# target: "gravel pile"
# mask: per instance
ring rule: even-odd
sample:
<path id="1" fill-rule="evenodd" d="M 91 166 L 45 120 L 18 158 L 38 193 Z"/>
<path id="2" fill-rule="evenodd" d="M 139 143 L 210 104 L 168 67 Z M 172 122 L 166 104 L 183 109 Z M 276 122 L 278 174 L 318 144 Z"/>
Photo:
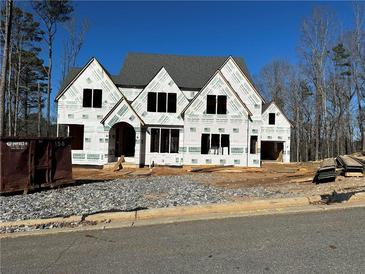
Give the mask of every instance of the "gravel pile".
<path id="1" fill-rule="evenodd" d="M 195 174 L 197 175 L 169 176 L 163 176 L 121 179 L 110 181 L 72 186 L 56 189 L 37 192 L 25 195 L 0 196 L 0 222 L 18 220 L 41 218 L 61 217 L 73 215 L 85 215 L 99 212 L 114 211 L 128 211 L 147 208 L 156 208 L 209 203 L 220 203 L 229 201 L 236 197 L 282 197 L 290 195 L 279 192 L 271 192 L 262 187 L 255 187 L 235 189 L 230 189 L 220 188 L 200 183 L 198 181 L 208 181 L 214 174 Z"/>

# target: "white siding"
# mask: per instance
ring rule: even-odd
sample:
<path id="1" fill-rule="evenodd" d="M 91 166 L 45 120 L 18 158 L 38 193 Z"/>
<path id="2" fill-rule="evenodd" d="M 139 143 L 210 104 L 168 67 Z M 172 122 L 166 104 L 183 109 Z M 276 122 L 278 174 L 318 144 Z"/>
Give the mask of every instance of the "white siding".
<path id="1" fill-rule="evenodd" d="M 182 126 L 184 123 L 180 114 L 185 107 L 189 103 L 185 96 L 177 86 L 170 76 L 164 68 L 162 68 L 146 87 L 138 96 L 133 102 L 132 105 L 133 108 L 143 120 L 146 124 L 151 125 L 178 125 Z M 177 93 L 177 98 L 176 102 L 177 104 L 176 109 L 176 113 L 172 113 L 150 112 L 147 111 L 147 94 L 150 92 L 156 92 Z"/>
<path id="2" fill-rule="evenodd" d="M 275 104 L 271 103 L 269 107 L 265 111 L 262 115 L 261 139 L 263 141 L 277 141 L 284 142 L 283 162 L 287 163 L 290 162 L 290 142 L 291 126 L 290 124 L 283 114 Z M 269 113 L 275 113 L 275 125 L 269 125 Z"/>
<path id="3" fill-rule="evenodd" d="M 139 94 L 142 90 L 143 89 L 137 88 L 122 88 L 120 87 L 119 89 L 123 95 L 128 101 L 132 102 Z"/>
<path id="4" fill-rule="evenodd" d="M 200 164 L 202 165 L 209 164 L 218 164 L 243 166 L 247 165 L 247 142 L 248 112 L 239 101 L 233 91 L 228 85 L 221 74 L 217 73 L 210 81 L 188 108 L 185 113 L 184 138 L 184 145 L 181 150 L 184 151 L 184 165 Z M 221 155 L 201 154 L 201 137 L 203 133 L 218 134 L 228 134 L 230 137 L 230 155 Z M 227 95 L 227 114 L 206 114 L 206 99 L 208 95 Z"/>
<path id="5" fill-rule="evenodd" d="M 77 78 L 58 100 L 58 115 L 57 124 L 73 124 L 84 125 L 84 146 L 83 150 L 72 150 L 72 164 L 88 164 L 97 165 L 106 163 L 108 156 L 108 145 L 109 133 L 100 122 L 103 118 L 121 98 L 121 94 L 96 59 L 92 59 L 81 75 Z M 98 89 L 102 89 L 102 108 L 82 108 L 83 88 Z"/>

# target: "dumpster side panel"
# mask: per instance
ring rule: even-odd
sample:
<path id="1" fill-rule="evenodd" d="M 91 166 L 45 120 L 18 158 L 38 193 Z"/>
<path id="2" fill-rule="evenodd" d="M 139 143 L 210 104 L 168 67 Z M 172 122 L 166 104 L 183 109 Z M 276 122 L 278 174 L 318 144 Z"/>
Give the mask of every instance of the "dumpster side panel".
<path id="1" fill-rule="evenodd" d="M 64 180 L 72 180 L 72 173 L 71 150 L 71 139 L 63 139 L 65 140 L 55 141 L 53 145 L 53 156 L 54 154 L 52 165 L 52 172 L 53 176 L 52 177 L 53 181 Z"/>
<path id="2" fill-rule="evenodd" d="M 29 156 L 30 142 L 28 141 L 12 140 L 14 141 L 1 141 L 2 159 L 1 170 L 2 168 L 1 188 L 1 192 L 8 192 L 22 190 L 28 188 L 29 184 Z"/>

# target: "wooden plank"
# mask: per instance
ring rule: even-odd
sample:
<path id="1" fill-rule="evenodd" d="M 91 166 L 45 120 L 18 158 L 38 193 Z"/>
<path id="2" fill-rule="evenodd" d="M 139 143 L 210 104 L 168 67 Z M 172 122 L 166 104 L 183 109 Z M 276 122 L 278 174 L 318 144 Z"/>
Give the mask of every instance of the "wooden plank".
<path id="1" fill-rule="evenodd" d="M 363 173 L 357 172 L 345 172 L 345 177 L 363 177 L 364 175 Z"/>
<path id="2" fill-rule="evenodd" d="M 123 167 L 122 163 L 125 162 L 124 155 L 121 155 L 119 159 L 115 165 L 113 169 L 114 173 L 116 171 L 118 171 L 123 168 Z"/>

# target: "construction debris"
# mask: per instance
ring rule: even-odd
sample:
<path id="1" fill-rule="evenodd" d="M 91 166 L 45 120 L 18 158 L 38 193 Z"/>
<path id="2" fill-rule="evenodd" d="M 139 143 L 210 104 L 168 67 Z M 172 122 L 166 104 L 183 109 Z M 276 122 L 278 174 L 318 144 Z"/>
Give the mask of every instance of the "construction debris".
<path id="1" fill-rule="evenodd" d="M 361 164 L 365 167 L 365 156 L 349 156 Z"/>
<path id="2" fill-rule="evenodd" d="M 208 167 L 194 168 L 190 169 L 189 172 L 212 172 L 228 168 L 232 168 L 234 166 L 232 165 L 228 165 L 226 166 L 212 166 Z"/>
<path id="3" fill-rule="evenodd" d="M 357 177 L 361 177 L 363 176 L 364 168 L 363 164 L 360 163 L 356 160 L 350 157 L 350 156 L 345 155 L 343 156 L 338 156 L 336 159 L 338 164 L 343 168 L 343 172 L 345 176 L 346 177 L 350 177 L 354 176 Z"/>
<path id="4" fill-rule="evenodd" d="M 334 159 L 333 158 L 330 158 L 323 160 L 320 167 L 317 171 L 314 177 L 313 182 L 318 183 L 316 184 L 323 182 L 335 181 L 336 177 L 336 163 Z"/>
<path id="5" fill-rule="evenodd" d="M 121 155 L 121 156 L 115 165 L 113 171 L 120 171 L 118 170 L 123 169 L 123 167 L 122 163 L 125 162 L 124 155 Z"/>

